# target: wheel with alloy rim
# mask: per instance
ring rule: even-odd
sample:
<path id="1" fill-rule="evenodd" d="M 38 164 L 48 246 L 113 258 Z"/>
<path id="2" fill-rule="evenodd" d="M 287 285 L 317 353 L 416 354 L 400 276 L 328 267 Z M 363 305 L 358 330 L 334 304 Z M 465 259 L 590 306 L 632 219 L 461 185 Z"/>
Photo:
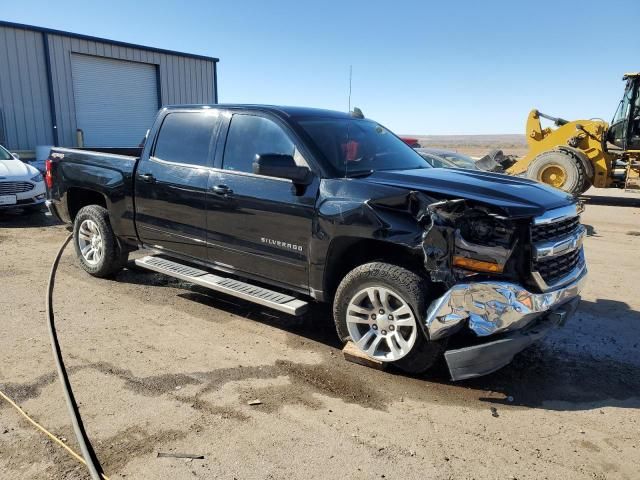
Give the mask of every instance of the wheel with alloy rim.
<path id="1" fill-rule="evenodd" d="M 589 180 L 586 175 L 585 168 L 578 157 L 574 154 L 565 150 L 558 149 L 541 153 L 532 161 L 527 170 L 526 175 L 529 178 L 546 184 L 564 191 L 573 195 L 580 195 L 589 184 Z"/>
<path id="2" fill-rule="evenodd" d="M 427 338 L 421 327 L 418 312 L 426 312 L 429 296 L 430 286 L 428 282 L 417 274 L 400 266 L 381 262 L 372 262 L 357 267 L 347 274 L 340 283 L 335 294 L 333 310 L 337 333 L 343 342 L 351 341 L 364 354 L 378 361 L 390 363 L 410 373 L 420 373 L 432 366 L 444 349 L 445 341 L 432 341 Z"/>
<path id="3" fill-rule="evenodd" d="M 90 219 L 85 219 L 80 225 L 77 240 L 80 251 L 86 262 L 91 265 L 97 265 L 102 258 L 104 249 L 103 242 L 100 232 L 96 223 Z"/>
<path id="4" fill-rule="evenodd" d="M 77 256 L 83 269 L 92 275 L 98 277 L 104 277 L 109 276 L 120 270 L 126 264 L 128 253 L 122 250 L 119 245 L 110 223 L 108 212 L 105 208 L 97 205 L 91 205 L 82 208 L 77 214 L 74 220 L 74 243 Z"/>
<path id="5" fill-rule="evenodd" d="M 407 355 L 415 344 L 417 333 L 417 326 L 414 314 L 405 300 L 397 293 L 385 287 L 380 286 L 362 289 L 354 295 L 348 305 L 346 315 L 347 329 L 352 340 L 359 349 L 371 357 L 381 361 L 390 362 L 399 360 Z"/>

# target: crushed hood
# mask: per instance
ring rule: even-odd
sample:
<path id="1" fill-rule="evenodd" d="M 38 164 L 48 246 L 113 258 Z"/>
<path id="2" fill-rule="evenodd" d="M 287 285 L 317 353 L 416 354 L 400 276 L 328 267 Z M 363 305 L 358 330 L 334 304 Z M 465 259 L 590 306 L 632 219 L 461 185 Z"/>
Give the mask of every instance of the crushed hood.
<path id="1" fill-rule="evenodd" d="M 39 172 L 36 169 L 26 164 L 20 160 L 14 159 L 8 160 L 0 160 L 0 179 L 11 180 L 23 177 L 31 178 Z"/>
<path id="2" fill-rule="evenodd" d="M 572 197 L 559 190 L 528 179 L 474 170 L 458 169 L 431 168 L 427 169 L 385 171 L 378 171 L 363 179 L 367 182 L 415 190 L 448 198 L 461 198 L 500 208 L 511 217 L 520 217 L 537 216 L 548 210 L 568 205 L 574 202 Z"/>

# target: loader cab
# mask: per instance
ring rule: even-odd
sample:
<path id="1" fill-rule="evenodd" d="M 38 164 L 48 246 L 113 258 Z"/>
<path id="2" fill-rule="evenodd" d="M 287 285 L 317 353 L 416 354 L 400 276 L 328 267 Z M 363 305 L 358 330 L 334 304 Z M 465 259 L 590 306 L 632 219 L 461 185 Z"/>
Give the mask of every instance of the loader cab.
<path id="1" fill-rule="evenodd" d="M 629 74 L 624 77 L 626 81 L 626 85 L 623 97 L 620 102 L 607 133 L 607 141 L 621 149 L 626 150 L 640 150 L 640 97 L 639 93 L 640 79 L 640 74 Z"/>

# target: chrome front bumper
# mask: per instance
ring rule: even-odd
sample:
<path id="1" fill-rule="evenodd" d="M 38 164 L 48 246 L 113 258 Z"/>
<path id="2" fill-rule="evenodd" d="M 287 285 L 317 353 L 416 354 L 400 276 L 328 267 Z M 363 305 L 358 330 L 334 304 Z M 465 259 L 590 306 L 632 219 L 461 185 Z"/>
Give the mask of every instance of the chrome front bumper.
<path id="1" fill-rule="evenodd" d="M 586 278 L 587 270 L 584 265 L 578 277 L 563 287 L 542 293 L 532 293 L 517 284 L 507 282 L 491 281 L 457 284 L 430 305 L 425 318 L 425 327 L 431 339 L 439 339 L 449 336 L 466 324 L 477 336 L 482 337 L 522 329 L 532 322 L 577 297 L 582 289 Z"/>
<path id="2" fill-rule="evenodd" d="M 515 355 L 542 338 L 552 329 L 563 324 L 566 320 L 577 308 L 580 298 L 574 297 L 541 318 L 533 322 L 523 329 L 498 335 L 495 339 L 465 347 L 446 351 L 444 355 L 451 377 L 453 381 L 463 380 L 489 374 L 509 364 L 513 359 Z"/>

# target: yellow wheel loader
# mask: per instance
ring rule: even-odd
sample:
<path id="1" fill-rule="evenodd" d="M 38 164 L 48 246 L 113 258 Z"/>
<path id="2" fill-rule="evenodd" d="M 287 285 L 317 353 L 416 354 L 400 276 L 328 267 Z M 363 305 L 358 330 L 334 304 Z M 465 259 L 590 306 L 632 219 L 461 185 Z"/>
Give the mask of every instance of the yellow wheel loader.
<path id="1" fill-rule="evenodd" d="M 529 148 L 528 154 L 514 162 L 503 163 L 506 173 L 525 176 L 545 183 L 575 195 L 581 194 L 591 186 L 603 188 L 616 187 L 640 191 L 640 73 L 627 73 L 623 78 L 626 83 L 625 91 L 611 124 L 599 119 L 570 121 L 546 115 L 536 110 L 530 112 L 526 127 L 526 136 Z M 541 117 L 553 121 L 556 128 L 541 128 Z"/>

